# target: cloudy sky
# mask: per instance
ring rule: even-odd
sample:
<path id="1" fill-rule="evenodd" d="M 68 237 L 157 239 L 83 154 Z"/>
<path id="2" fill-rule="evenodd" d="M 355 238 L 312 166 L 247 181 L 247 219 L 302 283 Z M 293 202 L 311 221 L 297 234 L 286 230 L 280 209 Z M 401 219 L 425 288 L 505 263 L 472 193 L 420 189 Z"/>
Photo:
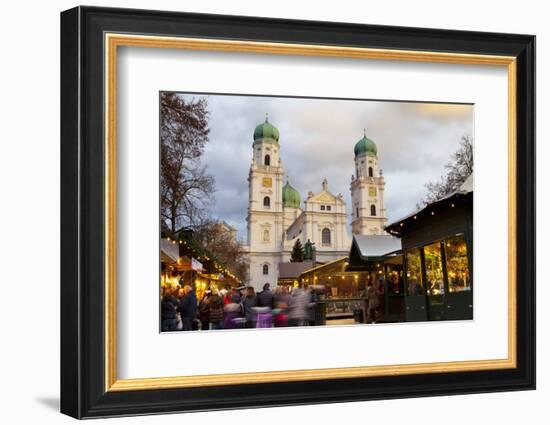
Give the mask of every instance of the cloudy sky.
<path id="1" fill-rule="evenodd" d="M 248 195 L 247 178 L 252 156 L 253 131 L 256 125 L 263 122 L 268 112 L 270 121 L 280 132 L 280 150 L 283 166 L 291 184 L 301 193 L 303 201 L 309 191 L 320 192 L 323 178 L 328 178 L 330 192 L 334 194 L 342 193 L 351 214 L 351 205 L 349 185 L 354 168 L 353 146 L 363 135 L 363 128 L 367 129 L 367 136 L 377 144 L 379 160 L 386 180 L 385 201 L 389 223 L 414 211 L 416 205 L 425 195 L 425 183 L 439 179 L 444 172 L 444 165 L 456 150 L 463 135 L 473 135 L 473 105 L 371 101 L 367 100 L 302 99 L 293 98 L 216 95 L 194 95 L 184 95 L 184 97 L 207 97 L 210 113 L 210 138 L 202 160 L 216 180 L 215 202 L 212 206 L 213 215 L 235 226 L 242 240 L 246 240 L 246 219 Z"/>

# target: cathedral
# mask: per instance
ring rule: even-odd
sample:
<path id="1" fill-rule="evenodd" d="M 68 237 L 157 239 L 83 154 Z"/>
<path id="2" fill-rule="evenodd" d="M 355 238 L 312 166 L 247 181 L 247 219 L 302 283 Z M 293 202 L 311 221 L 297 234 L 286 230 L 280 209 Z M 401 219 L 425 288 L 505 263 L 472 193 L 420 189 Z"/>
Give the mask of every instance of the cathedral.
<path id="1" fill-rule="evenodd" d="M 248 234 L 247 249 L 250 267 L 249 274 L 250 283 L 258 291 L 267 282 L 273 287 L 277 284 L 279 263 L 289 262 L 294 242 L 299 238 L 303 245 L 309 240 L 315 248 L 315 258 L 317 262 L 329 262 L 348 255 L 351 245 L 351 237 L 348 231 L 348 216 L 351 222 L 351 232 L 355 235 L 369 235 L 384 234 L 384 227 L 387 221 L 384 205 L 384 178 L 378 164 L 377 145 L 365 135 L 354 146 L 355 171 L 350 182 L 352 206 L 348 209 L 341 193 L 335 195 L 331 192 L 326 178 L 321 181 L 321 191 L 317 193 L 310 191 L 303 202 L 299 191 L 295 189 L 285 175 L 278 129 L 270 123 L 266 115 L 265 121 L 256 127 L 253 136 L 253 155 L 248 178 L 249 190 L 247 225 Z"/>

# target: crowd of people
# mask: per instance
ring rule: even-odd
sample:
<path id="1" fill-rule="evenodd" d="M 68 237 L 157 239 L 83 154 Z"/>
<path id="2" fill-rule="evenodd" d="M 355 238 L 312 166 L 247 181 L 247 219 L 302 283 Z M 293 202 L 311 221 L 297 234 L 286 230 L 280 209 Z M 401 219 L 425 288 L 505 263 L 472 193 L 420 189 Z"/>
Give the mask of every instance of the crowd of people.
<path id="1" fill-rule="evenodd" d="M 248 328 L 259 328 L 316 325 L 316 307 L 318 300 L 318 295 L 312 287 L 301 286 L 290 288 L 283 286 L 278 286 L 272 291 L 267 282 L 262 291 L 257 293 L 252 286 L 227 289 L 217 289 L 211 288 L 205 291 L 204 296 L 198 300 L 194 289 L 189 285 L 177 289 L 163 288 L 161 298 L 161 328 L 162 332 L 177 331 L 206 330 Z"/>

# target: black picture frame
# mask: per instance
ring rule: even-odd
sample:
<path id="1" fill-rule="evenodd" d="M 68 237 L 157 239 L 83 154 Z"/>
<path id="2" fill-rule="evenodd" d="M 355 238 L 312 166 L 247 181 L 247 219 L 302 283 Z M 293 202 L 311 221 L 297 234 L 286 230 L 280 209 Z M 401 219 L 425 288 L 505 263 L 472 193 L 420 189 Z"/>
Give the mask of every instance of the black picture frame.
<path id="1" fill-rule="evenodd" d="M 276 19 L 89 7 L 78 7 L 61 12 L 61 412 L 76 418 L 81 418 L 321 403 L 535 389 L 535 37 L 530 35 L 473 32 Z M 105 392 L 104 285 L 104 155 L 104 36 L 107 32 L 292 43 L 514 56 L 517 60 L 517 367 L 512 369 L 288 382 L 111 392 Z"/>

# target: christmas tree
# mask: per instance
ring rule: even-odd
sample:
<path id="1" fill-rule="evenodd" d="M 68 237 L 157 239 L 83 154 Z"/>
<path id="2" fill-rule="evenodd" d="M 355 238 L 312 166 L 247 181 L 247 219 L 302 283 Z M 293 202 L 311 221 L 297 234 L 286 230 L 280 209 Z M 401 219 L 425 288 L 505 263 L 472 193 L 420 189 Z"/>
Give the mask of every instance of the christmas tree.
<path id="1" fill-rule="evenodd" d="M 298 238 L 295 243 L 291 254 L 290 262 L 303 262 L 304 260 L 305 253 L 300 239 Z"/>

